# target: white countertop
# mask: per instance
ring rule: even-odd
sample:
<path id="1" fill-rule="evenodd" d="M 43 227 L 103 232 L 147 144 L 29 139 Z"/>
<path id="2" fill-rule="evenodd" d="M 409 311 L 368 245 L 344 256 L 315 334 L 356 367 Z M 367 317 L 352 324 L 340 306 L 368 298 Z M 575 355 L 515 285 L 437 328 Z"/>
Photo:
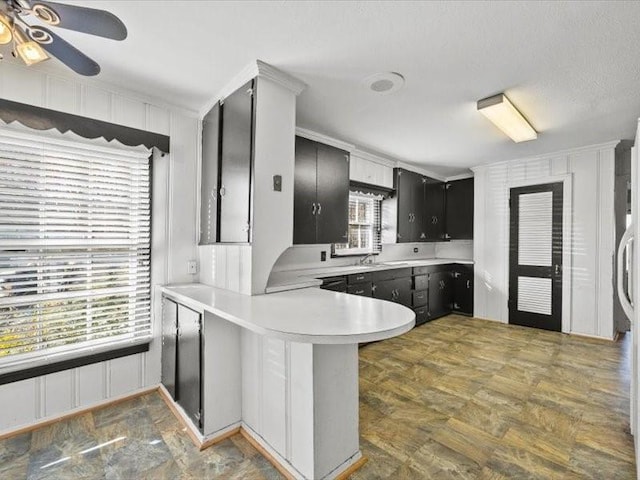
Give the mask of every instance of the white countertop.
<path id="1" fill-rule="evenodd" d="M 408 267 L 414 267 L 447 264 L 474 264 L 473 260 L 450 258 L 431 258 L 427 259 L 390 261 L 376 264 L 359 265 L 337 266 L 330 267 L 273 272 L 270 277 L 266 292 L 271 293 L 303 288 L 318 286 L 322 284 L 322 278 L 334 276 L 346 275 L 354 273 L 371 272 Z"/>
<path id="2" fill-rule="evenodd" d="M 415 325 L 415 314 L 409 308 L 387 301 L 312 288 L 306 288 L 270 294 L 251 296 L 199 284 L 189 284 L 161 287 L 163 294 L 199 312 L 209 312 L 256 333 L 294 342 L 320 344 L 353 344 L 380 340 L 400 335 L 410 330 Z"/>

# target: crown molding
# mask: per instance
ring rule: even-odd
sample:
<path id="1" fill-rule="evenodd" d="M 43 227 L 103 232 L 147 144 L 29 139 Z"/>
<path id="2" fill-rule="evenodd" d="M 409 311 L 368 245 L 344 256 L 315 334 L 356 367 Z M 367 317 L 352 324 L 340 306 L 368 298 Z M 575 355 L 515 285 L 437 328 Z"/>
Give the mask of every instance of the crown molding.
<path id="1" fill-rule="evenodd" d="M 502 165 L 518 161 L 529 161 L 545 159 L 562 155 L 569 155 L 584 152 L 609 148 L 615 148 L 623 140 L 614 140 L 606 142 L 579 147 L 570 148 L 541 154 L 515 158 L 514 159 L 498 161 L 476 166 L 469 168 L 474 172 L 480 172 L 492 166 Z"/>
<path id="2" fill-rule="evenodd" d="M 217 102 L 224 99 L 243 85 L 255 77 L 267 79 L 291 91 L 294 95 L 298 95 L 305 89 L 307 85 L 295 77 L 263 61 L 257 59 L 250 63 L 236 75 L 203 106 L 199 111 L 201 120 L 206 115 Z"/>
<path id="3" fill-rule="evenodd" d="M 383 165 L 389 167 L 396 167 L 397 161 L 375 154 L 355 148 L 351 153 L 352 155 L 363 159 L 367 161 Z"/>
<path id="4" fill-rule="evenodd" d="M 469 171 L 464 173 L 448 177 L 446 177 L 445 181 L 447 182 L 465 179 L 472 178 L 474 177 L 473 172 Z"/>
<path id="5" fill-rule="evenodd" d="M 443 182 L 447 179 L 443 176 L 435 173 L 427 169 L 417 166 L 416 165 L 398 161 L 396 166 L 403 169 L 412 171 L 429 177 Z"/>
<path id="6" fill-rule="evenodd" d="M 355 150 L 355 145 L 345 142 L 323 134 L 299 127 L 296 127 L 296 135 L 299 136 L 328 145 L 347 151 L 351 153 Z"/>

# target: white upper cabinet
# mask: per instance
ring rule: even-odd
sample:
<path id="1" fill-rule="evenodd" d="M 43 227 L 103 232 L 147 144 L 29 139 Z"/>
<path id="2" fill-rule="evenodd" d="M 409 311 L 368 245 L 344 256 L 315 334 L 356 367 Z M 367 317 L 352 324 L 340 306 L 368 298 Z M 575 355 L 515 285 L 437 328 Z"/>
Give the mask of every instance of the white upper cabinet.
<path id="1" fill-rule="evenodd" d="M 351 152 L 350 171 L 350 180 L 389 188 L 393 188 L 393 167 L 384 163 L 375 161 L 369 158 L 365 158 L 364 155 L 357 151 Z"/>

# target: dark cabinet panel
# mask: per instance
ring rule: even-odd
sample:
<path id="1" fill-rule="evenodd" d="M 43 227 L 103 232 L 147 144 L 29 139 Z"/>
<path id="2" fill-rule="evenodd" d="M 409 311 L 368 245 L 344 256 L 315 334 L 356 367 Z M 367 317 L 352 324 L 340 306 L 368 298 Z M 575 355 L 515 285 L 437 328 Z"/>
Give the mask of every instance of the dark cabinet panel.
<path id="1" fill-rule="evenodd" d="M 345 277 L 340 276 L 338 277 L 334 277 L 326 278 L 322 279 L 322 284 L 321 288 L 327 290 L 339 292 L 347 292 L 347 283 Z"/>
<path id="2" fill-rule="evenodd" d="M 446 222 L 447 238 L 454 239 L 473 239 L 473 221 L 474 199 L 474 178 L 453 181 L 448 183 L 446 191 Z"/>
<path id="3" fill-rule="evenodd" d="M 419 291 L 414 291 L 412 295 L 412 305 L 415 307 L 426 306 L 428 303 L 428 291 L 426 290 L 421 290 Z"/>
<path id="4" fill-rule="evenodd" d="M 473 267 L 465 265 L 458 265 L 454 268 L 453 279 L 453 311 L 467 315 L 473 315 L 474 288 L 473 281 Z"/>
<path id="5" fill-rule="evenodd" d="M 349 154 L 342 150 L 318 143 L 317 150 L 317 205 L 316 220 L 317 224 L 316 235 L 316 243 L 345 243 L 348 239 L 349 171 Z"/>
<path id="6" fill-rule="evenodd" d="M 177 400 L 194 424 L 201 428 L 201 338 L 200 334 L 201 318 L 200 314 L 178 304 L 178 320 L 177 373 Z"/>
<path id="7" fill-rule="evenodd" d="M 347 288 L 347 293 L 355 295 L 371 297 L 373 292 L 372 287 L 372 282 L 361 282 L 363 283 L 350 284 Z"/>
<path id="8" fill-rule="evenodd" d="M 411 241 L 425 241 L 427 237 L 425 217 L 425 208 L 426 194 L 425 190 L 427 182 L 427 177 L 417 174 L 412 174 L 413 179 L 412 183 L 413 195 L 412 193 L 413 204 L 411 222 L 412 226 Z"/>
<path id="9" fill-rule="evenodd" d="M 225 98 L 222 108 L 222 123 L 220 173 L 220 200 L 219 223 L 220 227 L 219 242 L 250 242 L 249 225 L 250 221 L 252 153 L 253 143 L 253 80 Z"/>
<path id="10" fill-rule="evenodd" d="M 429 276 L 429 299 L 428 303 L 429 309 L 429 314 L 430 318 L 436 318 L 447 314 L 451 312 L 453 291 L 452 286 L 452 275 L 450 271 L 441 271 L 439 272 L 431 273 Z"/>
<path id="11" fill-rule="evenodd" d="M 424 218 L 424 210 L 426 177 L 414 172 L 398 168 L 394 170 L 394 188 L 396 191 L 397 199 L 396 203 L 397 209 L 397 243 L 416 242 L 426 240 L 426 234 Z"/>
<path id="12" fill-rule="evenodd" d="M 391 301 L 407 306 L 411 306 L 411 284 L 412 282 L 410 277 L 406 277 L 404 278 L 398 278 L 387 280 L 376 281 L 374 284 L 373 297 L 381 299 Z"/>
<path id="13" fill-rule="evenodd" d="M 351 274 L 347 276 L 348 283 L 351 284 L 366 282 L 371 282 L 373 278 L 373 276 L 371 272 L 362 272 L 364 273 Z"/>
<path id="14" fill-rule="evenodd" d="M 317 154 L 316 143 L 305 138 L 296 136 L 295 143 L 295 170 L 294 193 L 294 244 L 312 244 L 316 243 L 316 212 L 317 208 L 316 201 L 317 194 L 316 189 L 316 164 Z"/>
<path id="15" fill-rule="evenodd" d="M 214 244 L 217 240 L 218 224 L 219 176 L 220 120 L 220 106 L 218 102 L 204 118 L 202 124 L 202 160 L 201 183 L 201 208 L 200 231 L 200 245 Z"/>
<path id="16" fill-rule="evenodd" d="M 444 239 L 445 235 L 445 183 L 432 179 L 428 179 L 425 188 L 425 212 L 424 217 L 426 225 L 426 239 L 433 241 L 438 241 Z"/>
<path id="17" fill-rule="evenodd" d="M 349 181 L 349 153 L 345 151 L 296 136 L 294 195 L 294 244 L 343 243 L 347 240 L 348 230 Z"/>
<path id="18" fill-rule="evenodd" d="M 428 279 L 429 281 L 428 275 L 419 275 L 414 277 L 414 289 L 417 290 L 426 290 L 428 287 Z"/>
<path id="19" fill-rule="evenodd" d="M 426 323 L 429 319 L 427 306 L 422 306 L 420 307 L 414 309 L 414 310 L 416 317 L 416 326 L 419 325 Z"/>
<path id="20" fill-rule="evenodd" d="M 373 272 L 373 278 L 374 282 L 381 280 L 393 279 L 397 278 L 406 277 L 411 277 L 412 273 L 412 268 L 408 267 L 409 268 L 400 268 L 385 270 L 380 270 Z"/>
<path id="21" fill-rule="evenodd" d="M 177 350 L 176 345 L 178 326 L 178 307 L 176 303 L 163 297 L 162 330 L 161 370 L 161 382 L 174 400 L 176 397 L 176 372 Z"/>

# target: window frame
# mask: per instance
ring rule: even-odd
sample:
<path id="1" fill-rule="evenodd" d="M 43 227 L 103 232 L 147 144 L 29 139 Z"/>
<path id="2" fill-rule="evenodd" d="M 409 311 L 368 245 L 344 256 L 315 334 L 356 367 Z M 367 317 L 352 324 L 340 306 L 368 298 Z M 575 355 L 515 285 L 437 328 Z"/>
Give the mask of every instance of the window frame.
<path id="1" fill-rule="evenodd" d="M 381 232 L 382 234 L 382 203 L 385 195 L 381 195 L 377 192 L 370 191 L 351 184 L 349 191 L 349 203 L 350 205 L 352 195 L 362 197 L 370 197 L 373 202 L 378 202 L 377 208 L 374 205 L 372 215 L 376 216 L 376 209 L 377 211 L 377 218 L 370 224 L 372 228 L 372 236 L 376 235 L 373 231 L 377 228 L 378 232 L 378 242 L 372 239 L 372 243 L 371 248 L 346 247 L 336 248 L 339 245 L 348 245 L 348 241 L 346 244 L 332 244 L 331 255 L 333 257 L 363 256 L 368 255 L 377 255 L 381 253 L 382 245 Z M 359 224 L 348 222 L 348 233 L 351 226 Z"/>
<path id="2" fill-rule="evenodd" d="M 112 342 L 110 336 L 102 337 L 96 344 L 92 341 L 76 342 L 65 345 L 42 349 L 40 354 L 19 353 L 14 356 L 19 359 L 0 363 L 0 385 L 105 361 L 148 351 L 153 337 L 154 298 L 152 281 L 153 273 L 153 162 L 154 152 L 146 148 L 148 155 L 148 181 L 146 185 L 148 189 L 148 231 L 148 294 L 149 300 L 148 333 L 138 337 L 133 333 L 122 335 L 115 334 Z M 5 132 L 9 135 L 15 134 L 19 137 L 28 138 L 35 142 L 42 141 L 45 145 L 48 141 L 57 146 L 68 144 L 71 148 L 75 144 L 100 149 L 114 146 L 103 140 L 87 140 L 80 138 L 68 138 L 64 135 L 33 131 L 6 127 L 0 123 L 0 132 Z M 117 146 L 123 150 L 140 148 L 121 145 Z M 90 248 L 82 247 L 86 252 L 90 255 Z M 8 355 L 3 358 L 10 358 L 15 355 Z"/>

